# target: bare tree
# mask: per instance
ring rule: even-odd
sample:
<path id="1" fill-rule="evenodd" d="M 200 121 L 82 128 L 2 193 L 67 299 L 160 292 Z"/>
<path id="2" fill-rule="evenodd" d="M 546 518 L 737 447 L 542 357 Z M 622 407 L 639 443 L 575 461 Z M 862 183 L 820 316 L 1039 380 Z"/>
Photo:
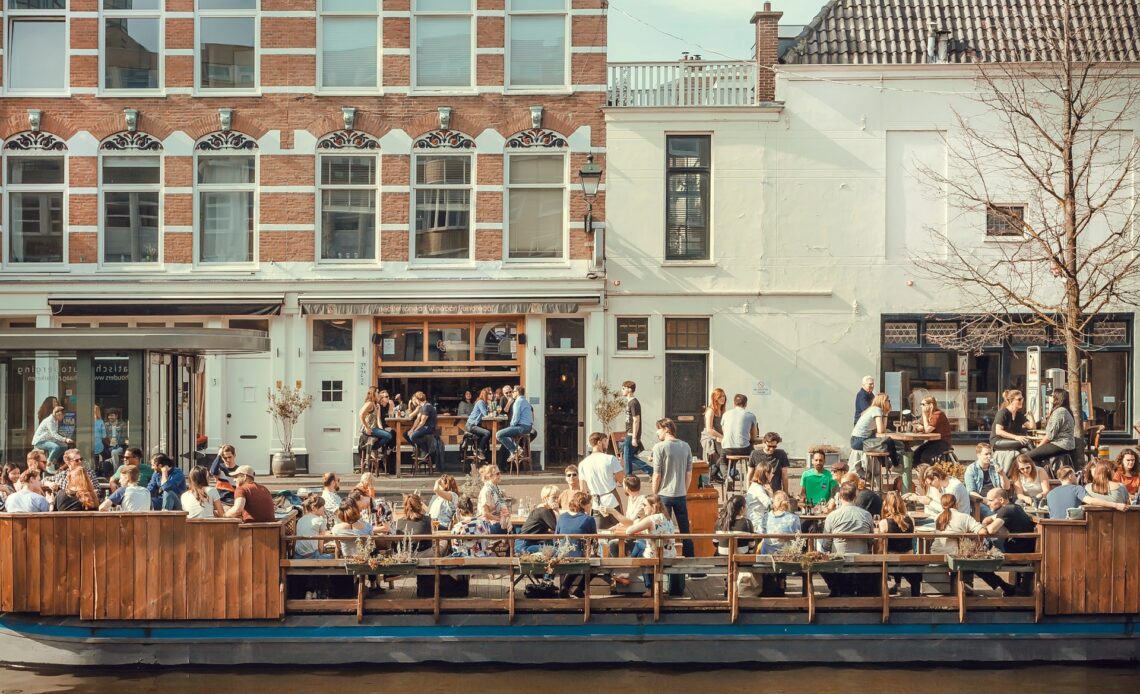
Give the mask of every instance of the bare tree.
<path id="1" fill-rule="evenodd" d="M 1132 181 L 1140 163 L 1140 148 L 1134 135 L 1140 101 L 1140 75 L 1134 63 L 1115 62 L 1088 11 L 1079 8 L 1089 0 L 1053 0 L 1044 15 L 1000 22 L 1017 29 L 972 58 L 978 70 L 970 109 L 955 109 L 956 130 L 945 136 L 948 166 L 944 172 L 920 165 L 920 176 L 962 213 L 987 219 L 986 244 L 977 235 L 932 228 L 933 245 L 916 263 L 924 273 L 954 290 L 961 298 L 960 311 L 968 316 L 956 335 L 945 340 L 947 347 L 969 352 L 1035 326 L 1049 326 L 1065 348 L 1069 398 L 1079 412 L 1080 396 L 1079 356 L 1091 321 L 1099 314 L 1137 304 L 1140 269 Z M 1111 5 L 1093 0 L 1095 4 L 1110 12 Z"/>

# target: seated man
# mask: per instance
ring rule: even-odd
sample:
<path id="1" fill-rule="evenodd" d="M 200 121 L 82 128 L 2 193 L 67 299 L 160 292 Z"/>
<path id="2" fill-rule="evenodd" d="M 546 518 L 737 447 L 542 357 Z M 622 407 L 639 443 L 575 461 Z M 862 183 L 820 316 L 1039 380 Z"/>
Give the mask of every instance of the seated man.
<path id="1" fill-rule="evenodd" d="M 442 459 L 435 433 L 438 423 L 438 413 L 434 405 L 428 402 L 426 395 L 421 391 L 416 391 L 413 395 L 410 405 L 414 408 L 412 414 L 414 418 L 413 424 L 405 434 L 406 440 L 424 453 L 431 456 L 436 469 L 440 470 L 442 466 Z"/>
<path id="2" fill-rule="evenodd" d="M 775 432 L 768 432 L 763 437 L 760 449 L 752 451 L 749 462 L 749 469 L 753 468 L 760 463 L 767 463 L 772 472 L 771 488 L 773 493 L 783 490 L 787 491 L 787 470 L 791 466 L 786 451 L 778 447 L 782 440 L 779 434 Z"/>
<path id="3" fill-rule="evenodd" d="M 509 426 L 498 431 L 496 437 L 499 442 L 510 454 L 509 460 L 514 458 L 519 450 L 518 444 L 513 440 L 517 437 L 530 436 L 533 424 L 533 408 L 525 394 L 525 388 L 520 385 L 514 389 L 514 398 L 509 407 L 511 414 Z"/>
<path id="4" fill-rule="evenodd" d="M 992 462 L 992 446 L 986 442 L 981 442 L 976 445 L 976 461 L 967 467 L 964 477 L 966 486 L 971 498 L 981 503 L 981 514 L 983 518 L 991 515 L 992 510 L 984 501 L 990 490 L 997 488 L 1002 489 L 1009 483 L 1001 472 Z"/>
<path id="5" fill-rule="evenodd" d="M 837 499 L 838 507 L 827 516 L 823 529 L 823 534 L 870 534 L 873 530 L 873 520 L 870 513 L 856 505 L 857 486 L 849 481 L 840 486 Z M 845 595 L 868 596 L 875 595 L 878 576 L 871 574 L 846 575 L 824 573 L 824 578 L 830 589 L 832 597 Z M 869 552 L 868 540 L 835 538 L 823 540 L 824 548 L 838 554 L 863 554 Z"/>
<path id="6" fill-rule="evenodd" d="M 120 480 L 123 484 L 102 502 L 100 511 L 110 511 L 115 507 L 124 512 L 136 512 L 152 510 L 151 496 L 147 489 L 139 486 L 140 472 L 139 468 L 133 465 L 127 465 L 120 469 Z"/>
<path id="7" fill-rule="evenodd" d="M 812 507 L 827 503 L 837 490 L 838 485 L 832 474 L 824 470 L 826 459 L 825 453 L 821 451 L 814 451 L 811 456 L 811 470 L 805 472 L 801 478 L 801 487 L 806 507 Z"/>
<path id="8" fill-rule="evenodd" d="M 174 463 L 170 457 L 162 453 L 152 456 L 151 461 L 155 471 L 146 487 L 152 498 L 152 510 L 160 510 L 175 511 L 182 510 L 181 501 L 181 495 L 185 492 L 187 487 L 184 474 Z"/>
<path id="9" fill-rule="evenodd" d="M 41 484 L 41 472 L 36 469 L 28 469 L 21 474 L 17 483 L 17 491 L 7 497 L 4 508 L 6 513 L 47 513 L 50 509 L 50 504 L 43 494 L 43 488 Z"/>
<path id="10" fill-rule="evenodd" d="M 271 493 L 263 486 L 256 483 L 254 469 L 246 464 L 238 467 L 234 474 L 234 478 L 238 485 L 235 491 L 235 499 L 233 507 L 226 511 L 226 517 L 234 517 L 241 518 L 244 523 L 271 522 L 276 520 L 275 508 Z"/>

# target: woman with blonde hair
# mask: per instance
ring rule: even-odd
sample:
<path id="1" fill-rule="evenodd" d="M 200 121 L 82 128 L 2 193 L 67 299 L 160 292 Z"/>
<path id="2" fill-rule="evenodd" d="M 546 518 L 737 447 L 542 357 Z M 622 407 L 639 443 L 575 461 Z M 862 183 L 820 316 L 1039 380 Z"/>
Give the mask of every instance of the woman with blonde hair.
<path id="1" fill-rule="evenodd" d="M 501 470 L 497 465 L 489 464 L 480 469 L 480 476 L 484 483 L 479 493 L 476 511 L 477 515 L 483 516 L 490 525 L 492 534 L 505 534 L 509 529 L 510 506 L 505 493 L 499 485 L 502 475 Z"/>
<path id="2" fill-rule="evenodd" d="M 747 517 L 752 525 L 754 532 L 761 533 L 765 532 L 767 516 L 772 504 L 772 490 L 771 486 L 772 475 L 770 467 L 765 463 L 759 463 L 753 468 L 749 478 L 749 484 L 744 495 Z"/>
<path id="3" fill-rule="evenodd" d="M 449 528 L 454 517 L 459 500 L 460 492 L 457 482 L 453 476 L 448 474 L 442 474 L 433 487 L 433 497 L 429 506 L 429 515 L 442 528 Z"/>
<path id="4" fill-rule="evenodd" d="M 550 484 L 542 487 L 540 494 L 541 503 L 535 506 L 520 529 L 520 535 L 539 535 L 554 534 L 558 521 L 559 499 L 560 489 L 558 485 Z M 515 547 L 516 554 L 531 554 L 539 552 L 544 546 L 549 546 L 551 542 L 532 538 L 516 540 Z"/>
<path id="5" fill-rule="evenodd" d="M 701 433 L 700 441 L 703 454 L 709 464 L 710 474 L 715 482 L 721 476 L 720 461 L 722 457 L 721 442 L 723 437 L 721 419 L 724 413 L 727 401 L 726 391 L 718 387 L 713 389 L 710 394 L 708 403 L 704 410 L 704 427 Z"/>
<path id="6" fill-rule="evenodd" d="M 891 402 L 889 396 L 882 392 L 875 396 L 870 407 L 863 411 L 851 432 L 850 445 L 853 450 L 863 451 L 865 442 L 871 438 L 884 439 L 884 448 L 889 455 L 892 466 L 899 466 L 899 458 L 894 440 L 888 437 L 888 418 L 891 411 Z"/>

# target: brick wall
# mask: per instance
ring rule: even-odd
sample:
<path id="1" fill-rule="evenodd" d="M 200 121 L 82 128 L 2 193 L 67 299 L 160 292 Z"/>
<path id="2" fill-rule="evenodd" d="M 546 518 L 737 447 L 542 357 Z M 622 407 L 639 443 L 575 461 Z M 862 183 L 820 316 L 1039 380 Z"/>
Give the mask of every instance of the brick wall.
<path id="1" fill-rule="evenodd" d="M 778 23 L 782 16 L 782 12 L 772 11 L 770 2 L 765 2 L 763 11 L 754 13 L 751 22 L 755 25 L 756 37 L 757 88 L 756 97 L 758 101 L 775 101 L 775 74 L 772 69 L 778 62 L 778 50 L 779 46 L 778 31 Z"/>

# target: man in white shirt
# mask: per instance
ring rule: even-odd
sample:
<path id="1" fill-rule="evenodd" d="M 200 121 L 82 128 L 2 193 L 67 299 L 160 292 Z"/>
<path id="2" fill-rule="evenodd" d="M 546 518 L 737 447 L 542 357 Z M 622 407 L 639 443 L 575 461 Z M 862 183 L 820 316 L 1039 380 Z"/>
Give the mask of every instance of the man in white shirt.
<path id="1" fill-rule="evenodd" d="M 151 497 L 150 493 L 146 488 L 138 486 L 139 476 L 139 466 L 129 465 L 122 468 L 120 476 L 123 485 L 104 500 L 100 507 L 100 511 L 110 511 L 117 505 L 120 511 L 127 512 L 140 512 L 152 510 Z"/>
<path id="2" fill-rule="evenodd" d="M 616 524 L 616 520 L 602 509 L 614 508 L 620 510 L 621 506 L 617 490 L 624 477 L 624 473 L 620 460 L 614 456 L 607 453 L 608 439 L 604 433 L 594 432 L 588 437 L 592 452 L 581 461 L 578 466 L 580 484 L 584 483 L 592 499 L 593 511 L 598 520 L 598 527 L 603 530 Z"/>
<path id="3" fill-rule="evenodd" d="M 905 498 L 912 499 L 925 504 L 925 511 L 928 517 L 928 522 L 942 512 L 943 508 L 939 498 L 944 494 L 953 494 L 956 499 L 956 509 L 960 512 L 968 515 L 973 511 L 969 492 L 966 486 L 955 477 L 951 477 L 938 468 L 931 467 L 925 474 L 924 481 L 926 488 L 926 495 L 908 494 Z"/>
<path id="4" fill-rule="evenodd" d="M 60 425 L 65 416 L 65 409 L 61 406 L 56 406 L 51 413 L 39 423 L 33 435 L 32 443 L 33 447 L 44 451 L 47 455 L 49 463 L 53 464 L 59 461 L 67 448 L 74 445 L 75 441 L 60 434 Z"/>

